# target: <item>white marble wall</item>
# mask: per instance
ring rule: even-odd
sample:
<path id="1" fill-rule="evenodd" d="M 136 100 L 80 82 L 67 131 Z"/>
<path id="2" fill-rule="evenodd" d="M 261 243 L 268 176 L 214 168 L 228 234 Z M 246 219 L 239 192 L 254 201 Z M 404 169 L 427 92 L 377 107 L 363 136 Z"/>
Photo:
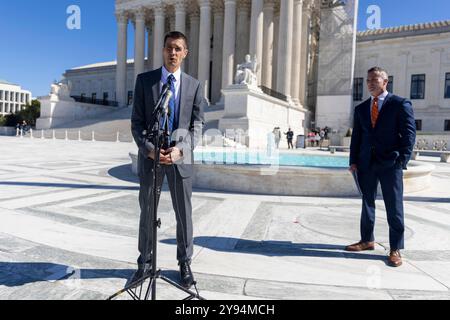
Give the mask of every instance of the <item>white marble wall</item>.
<path id="1" fill-rule="evenodd" d="M 22 90 L 20 86 L 9 84 L 0 83 L 0 115 L 5 115 L 18 112 L 24 108 L 27 104 L 31 104 L 32 97 L 31 92 L 26 90 Z"/>
<path id="2" fill-rule="evenodd" d="M 425 93 L 425 99 L 412 99 L 416 119 L 422 119 L 422 132 L 444 132 L 444 120 L 450 120 L 450 99 L 444 99 L 445 74 L 450 72 L 450 32 L 425 35 L 370 41 L 358 41 L 355 70 L 355 78 L 364 78 L 363 100 L 369 97 L 365 81 L 367 77 L 367 70 L 374 66 L 384 67 L 393 79 L 393 93 L 410 99 L 411 83 L 411 74 L 426 74 Z M 357 106 L 361 101 L 354 101 L 352 105 Z"/>

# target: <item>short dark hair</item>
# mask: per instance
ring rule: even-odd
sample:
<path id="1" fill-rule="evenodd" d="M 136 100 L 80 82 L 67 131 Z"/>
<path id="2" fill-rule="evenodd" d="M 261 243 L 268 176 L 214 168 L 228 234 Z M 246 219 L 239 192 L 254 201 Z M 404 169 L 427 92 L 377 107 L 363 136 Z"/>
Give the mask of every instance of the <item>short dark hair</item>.
<path id="1" fill-rule="evenodd" d="M 382 74 L 385 78 L 385 80 L 388 80 L 388 72 L 384 69 L 380 67 L 376 66 L 371 68 L 368 71 L 368 73 L 376 72 Z"/>
<path id="2" fill-rule="evenodd" d="M 166 34 L 164 38 L 164 46 L 165 46 L 167 39 L 171 38 L 172 39 L 181 39 L 185 42 L 186 48 L 187 50 L 188 46 L 188 42 L 187 38 L 182 32 L 176 31 L 172 31 L 167 33 Z"/>

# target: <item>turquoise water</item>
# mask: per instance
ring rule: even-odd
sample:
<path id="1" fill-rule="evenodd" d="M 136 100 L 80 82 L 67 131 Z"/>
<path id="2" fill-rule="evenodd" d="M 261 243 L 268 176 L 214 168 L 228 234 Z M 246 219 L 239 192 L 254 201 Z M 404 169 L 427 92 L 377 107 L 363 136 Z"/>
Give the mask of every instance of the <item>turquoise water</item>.
<path id="1" fill-rule="evenodd" d="M 195 151 L 194 156 L 196 164 L 240 164 L 263 165 L 297 166 L 310 167 L 321 167 L 344 168 L 348 167 L 349 158 L 344 156 L 310 155 L 287 153 L 274 154 L 271 156 L 264 152 L 257 153 L 255 152 L 244 152 L 240 151 L 236 152 L 230 151 L 226 152 L 208 151 Z"/>

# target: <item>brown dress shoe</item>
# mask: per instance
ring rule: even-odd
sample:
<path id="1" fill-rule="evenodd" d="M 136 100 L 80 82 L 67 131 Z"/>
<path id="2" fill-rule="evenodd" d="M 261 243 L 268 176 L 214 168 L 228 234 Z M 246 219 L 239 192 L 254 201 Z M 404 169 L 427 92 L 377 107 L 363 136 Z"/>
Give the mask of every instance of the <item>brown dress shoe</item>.
<path id="1" fill-rule="evenodd" d="M 347 251 L 351 251 L 355 252 L 369 250 L 373 250 L 375 249 L 375 245 L 374 242 L 365 242 L 359 241 L 359 242 L 345 247 L 346 252 Z"/>
<path id="2" fill-rule="evenodd" d="M 388 262 L 389 266 L 396 267 L 398 267 L 402 265 L 402 259 L 399 250 L 391 250 L 389 255 Z"/>

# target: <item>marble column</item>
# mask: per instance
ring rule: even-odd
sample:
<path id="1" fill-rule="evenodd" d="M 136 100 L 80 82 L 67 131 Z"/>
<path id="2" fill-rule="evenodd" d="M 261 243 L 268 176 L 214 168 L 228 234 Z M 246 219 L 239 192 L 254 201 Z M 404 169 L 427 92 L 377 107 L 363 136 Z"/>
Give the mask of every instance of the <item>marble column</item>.
<path id="1" fill-rule="evenodd" d="M 225 21 L 224 25 L 223 48 L 223 54 L 222 77 L 222 88 L 225 88 L 233 83 L 234 74 L 235 56 L 236 34 L 236 0 L 225 0 Z"/>
<path id="2" fill-rule="evenodd" d="M 164 6 L 165 5 L 161 4 L 154 7 L 154 16 L 155 22 L 154 26 L 154 30 L 153 59 L 153 69 L 160 68 L 163 64 L 163 52 L 165 28 L 165 11 Z"/>
<path id="3" fill-rule="evenodd" d="M 150 20 L 147 24 L 147 47 L 148 45 L 147 52 L 147 65 L 146 67 L 147 71 L 151 70 L 153 67 L 153 48 L 154 42 L 153 37 L 154 39 L 153 32 L 153 20 Z"/>
<path id="4" fill-rule="evenodd" d="M 126 87 L 127 78 L 126 80 L 127 58 L 127 34 L 128 18 L 127 13 L 121 12 L 117 12 L 116 16 L 118 28 L 117 58 L 116 81 L 116 93 L 115 100 L 119 102 L 119 106 L 126 106 L 127 102 Z"/>
<path id="5" fill-rule="evenodd" d="M 285 95 L 289 102 L 291 99 L 291 94 L 290 90 L 291 80 L 292 52 L 293 19 L 293 0 L 282 0 L 280 10 L 279 43 L 278 50 L 277 91 Z"/>
<path id="6" fill-rule="evenodd" d="M 294 10 L 293 41 L 292 56 L 293 58 L 291 86 L 291 93 L 294 104 L 300 105 L 300 94 L 301 62 L 303 58 L 301 54 L 301 48 L 302 26 L 302 5 L 303 0 L 294 0 Z"/>
<path id="7" fill-rule="evenodd" d="M 238 3 L 237 28 L 235 54 L 235 64 L 244 63 L 245 55 L 249 53 L 249 35 L 250 27 L 249 23 L 250 1 L 248 0 L 240 0 Z"/>
<path id="8" fill-rule="evenodd" d="M 213 41 L 213 60 L 212 67 L 213 69 L 211 83 L 211 102 L 215 103 L 219 101 L 221 97 L 222 79 L 222 63 L 224 32 L 224 11 L 223 2 L 221 0 L 214 2 L 213 9 L 214 18 Z"/>
<path id="9" fill-rule="evenodd" d="M 167 15 L 166 16 L 167 22 L 168 22 L 166 26 L 165 33 L 165 34 L 172 31 L 176 30 L 176 19 L 175 14 L 174 12 Z"/>
<path id="10" fill-rule="evenodd" d="M 256 57 L 258 63 L 260 66 L 262 62 L 263 42 L 263 12 L 264 0 L 252 0 L 251 5 L 251 24 L 250 33 L 249 48 L 249 52 L 253 60 Z M 261 68 L 258 68 L 257 74 L 258 84 L 261 84 Z"/>
<path id="11" fill-rule="evenodd" d="M 277 89 L 278 59 L 278 49 L 279 37 L 278 39 L 279 31 L 279 22 L 280 18 L 279 9 L 279 4 L 275 4 L 274 19 L 274 33 L 273 50 L 272 71 L 272 84 L 271 88 L 275 90 Z"/>
<path id="12" fill-rule="evenodd" d="M 181 32 L 185 35 L 186 29 L 186 7 L 187 3 L 186 0 L 177 0 L 174 5 L 175 5 L 175 30 Z"/>
<path id="13" fill-rule="evenodd" d="M 309 43 L 310 31 L 311 7 L 310 1 L 303 1 L 302 21 L 301 52 L 300 80 L 299 97 L 300 102 L 303 107 L 307 107 L 307 98 L 306 96 L 308 83 L 307 79 L 308 71 L 309 49 L 310 47 Z"/>
<path id="14" fill-rule="evenodd" d="M 264 17 L 263 32 L 264 36 L 263 47 L 263 52 L 262 63 L 261 67 L 262 77 L 261 84 L 268 88 L 272 88 L 272 79 L 273 61 L 274 39 L 274 10 L 275 0 L 269 0 L 264 3 L 263 13 Z"/>
<path id="15" fill-rule="evenodd" d="M 144 72 L 145 54 L 145 14 L 142 8 L 135 12 L 135 43 L 134 66 L 134 82 L 139 74 Z"/>
<path id="16" fill-rule="evenodd" d="M 206 97 L 207 101 L 209 96 L 210 78 L 211 43 L 211 0 L 199 0 L 200 10 L 200 22 L 199 45 L 198 74 L 198 79 L 203 86 L 205 99 Z"/>
<path id="17" fill-rule="evenodd" d="M 190 40 L 189 49 L 189 74 L 195 78 L 198 78 L 198 64 L 199 58 L 198 59 L 199 48 L 199 37 L 200 21 L 199 12 L 196 7 L 192 13 L 191 11 L 190 18 L 190 29 L 189 42 Z"/>

